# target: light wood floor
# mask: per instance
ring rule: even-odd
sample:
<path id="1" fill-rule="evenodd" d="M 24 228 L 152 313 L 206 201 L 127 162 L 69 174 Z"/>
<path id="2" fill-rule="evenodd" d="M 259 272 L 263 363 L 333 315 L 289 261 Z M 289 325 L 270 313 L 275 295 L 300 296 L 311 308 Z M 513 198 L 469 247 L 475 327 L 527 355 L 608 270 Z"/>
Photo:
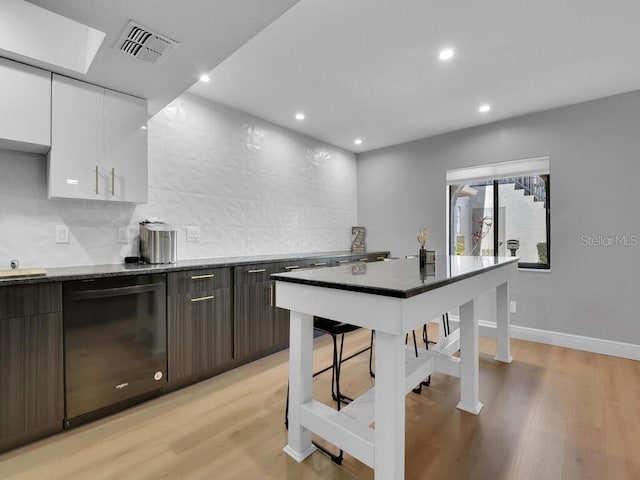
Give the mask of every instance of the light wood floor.
<path id="1" fill-rule="evenodd" d="M 483 409 L 478 417 L 456 410 L 460 392 L 456 379 L 434 374 L 431 388 L 407 396 L 406 479 L 412 479 L 583 479 L 640 480 L 640 362 L 514 340 L 512 344 L 513 364 L 504 365 L 494 361 L 495 341 L 481 338 L 480 380 Z M 372 470 L 349 456 L 339 467 L 318 451 L 300 465 L 281 451 L 286 441 L 283 416 L 287 379 L 287 350 L 110 417 L 5 454 L 0 456 L 0 478 L 13 480 L 192 479 L 373 479 Z M 356 394 L 373 384 L 368 375 L 368 356 L 362 355 L 343 366 L 343 392 Z M 318 366 L 328 363 L 330 356 L 329 338 L 316 339 L 315 361 Z M 323 374 L 313 383 L 316 398 L 328 400 L 330 374 Z M 368 332 L 361 331 L 346 339 L 349 345 L 355 347 L 368 343 Z"/>

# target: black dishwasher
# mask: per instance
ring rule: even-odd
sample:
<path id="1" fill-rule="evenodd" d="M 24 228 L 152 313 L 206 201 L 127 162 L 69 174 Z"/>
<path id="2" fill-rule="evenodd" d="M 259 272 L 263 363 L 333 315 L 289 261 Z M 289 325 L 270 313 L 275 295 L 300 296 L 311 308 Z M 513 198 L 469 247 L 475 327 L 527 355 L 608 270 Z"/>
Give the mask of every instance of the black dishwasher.
<path id="1" fill-rule="evenodd" d="M 63 283 L 63 302 L 65 365 L 65 391 L 66 395 L 65 426 L 70 427 L 116 411 L 132 404 L 160 394 L 166 382 L 166 280 L 165 274 L 151 274 L 111 277 L 67 282 Z"/>

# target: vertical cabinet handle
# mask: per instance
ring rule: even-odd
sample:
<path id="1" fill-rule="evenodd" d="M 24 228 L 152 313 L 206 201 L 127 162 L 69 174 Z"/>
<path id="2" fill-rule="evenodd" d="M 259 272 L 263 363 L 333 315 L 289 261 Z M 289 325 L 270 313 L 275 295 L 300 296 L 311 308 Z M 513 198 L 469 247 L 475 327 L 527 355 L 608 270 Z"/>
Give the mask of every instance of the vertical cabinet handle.
<path id="1" fill-rule="evenodd" d="M 114 196 L 115 194 L 115 168 L 112 168 L 111 173 L 111 195 Z"/>
<path id="2" fill-rule="evenodd" d="M 273 283 L 270 283 L 269 287 L 269 291 L 270 307 L 273 307 L 274 305 L 274 287 Z"/>
<path id="3" fill-rule="evenodd" d="M 96 165 L 95 168 L 95 191 L 96 195 L 99 195 L 99 172 L 98 165 Z"/>

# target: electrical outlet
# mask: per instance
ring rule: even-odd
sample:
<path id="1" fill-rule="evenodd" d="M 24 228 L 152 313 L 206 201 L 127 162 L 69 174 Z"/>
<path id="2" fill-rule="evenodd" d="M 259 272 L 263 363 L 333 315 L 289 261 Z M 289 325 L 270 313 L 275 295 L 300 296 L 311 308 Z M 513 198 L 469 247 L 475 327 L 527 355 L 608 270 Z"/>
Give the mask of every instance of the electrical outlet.
<path id="1" fill-rule="evenodd" d="M 120 244 L 128 244 L 129 242 L 129 235 L 128 228 L 129 227 L 126 226 L 122 227 L 117 227 L 117 242 Z"/>
<path id="2" fill-rule="evenodd" d="M 198 227 L 187 227 L 187 241 L 190 242 L 199 242 L 200 240 L 200 228 Z"/>
<path id="3" fill-rule="evenodd" d="M 517 313 L 517 306 L 516 301 L 510 301 L 510 313 L 515 314 Z"/>
<path id="4" fill-rule="evenodd" d="M 55 225 L 55 244 L 69 244 L 69 230 L 68 226 L 64 225 L 65 224 Z"/>

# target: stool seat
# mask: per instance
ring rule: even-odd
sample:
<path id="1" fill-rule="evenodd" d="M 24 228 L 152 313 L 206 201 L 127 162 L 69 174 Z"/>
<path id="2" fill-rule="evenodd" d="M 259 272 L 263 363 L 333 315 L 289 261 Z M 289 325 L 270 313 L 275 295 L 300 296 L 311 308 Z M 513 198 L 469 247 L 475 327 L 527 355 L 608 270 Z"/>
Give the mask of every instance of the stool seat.
<path id="1" fill-rule="evenodd" d="M 314 323 L 313 328 L 318 331 L 332 335 L 341 335 L 352 332 L 360 328 L 358 326 L 321 317 L 314 316 Z"/>

